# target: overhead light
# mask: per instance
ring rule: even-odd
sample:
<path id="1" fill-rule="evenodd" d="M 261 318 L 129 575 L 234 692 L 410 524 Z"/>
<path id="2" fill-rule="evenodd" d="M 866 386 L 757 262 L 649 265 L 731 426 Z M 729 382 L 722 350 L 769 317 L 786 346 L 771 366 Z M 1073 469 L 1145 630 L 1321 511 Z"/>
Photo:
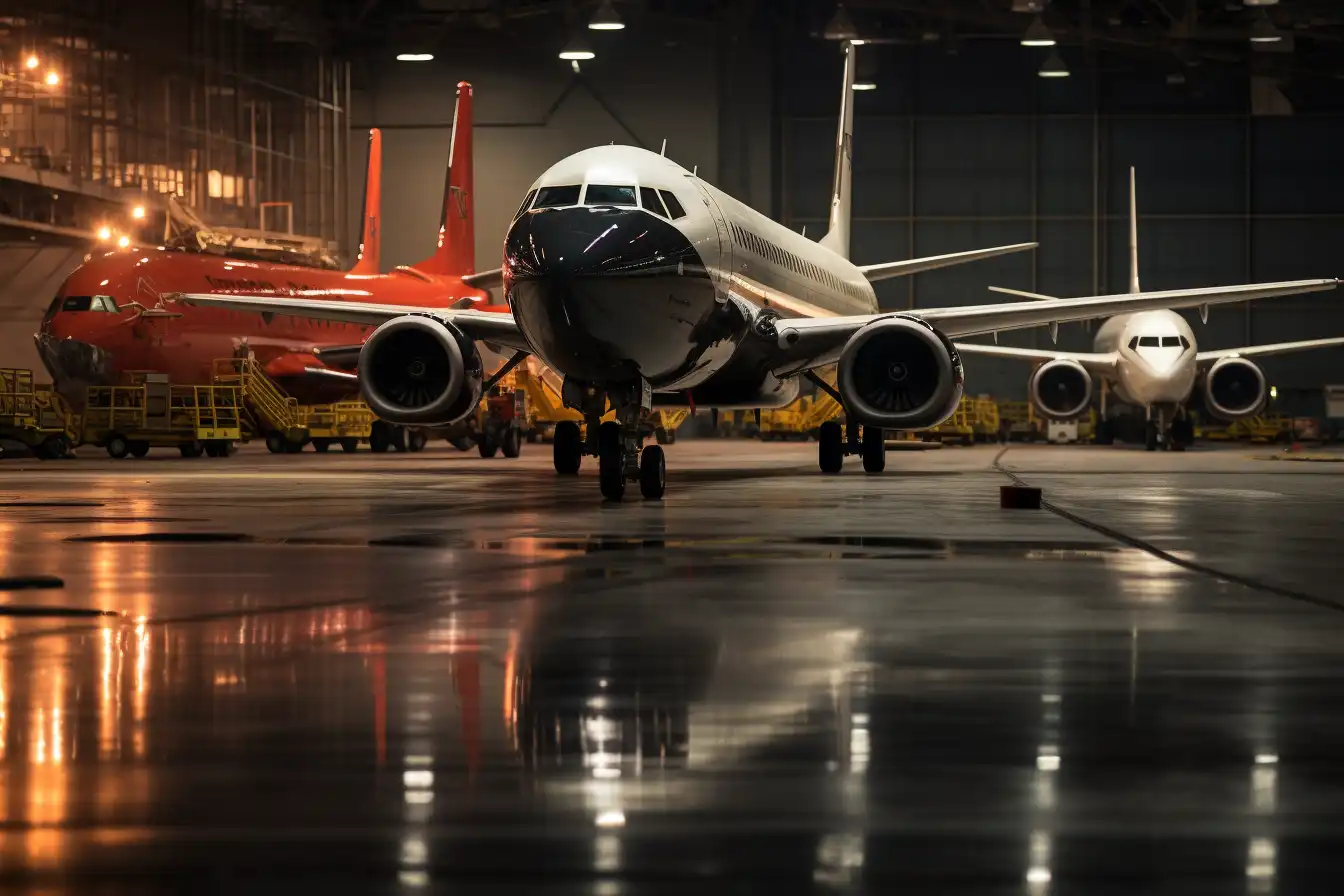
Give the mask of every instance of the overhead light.
<path id="1" fill-rule="evenodd" d="M 25 59 L 25 67 L 30 70 L 36 69 L 40 65 L 40 61 L 37 55 L 31 54 Z"/>
<path id="2" fill-rule="evenodd" d="M 434 59 L 433 53 L 401 53 L 396 56 L 397 61 L 406 62 L 428 62 Z"/>
<path id="3" fill-rule="evenodd" d="M 1278 4 L 1279 0 L 1242 0 L 1245 7 L 1263 7 L 1274 6 Z"/>
<path id="4" fill-rule="evenodd" d="M 44 80 L 47 86 L 54 87 L 59 85 L 61 81 L 60 75 L 55 71 L 48 71 Z"/>
<path id="5" fill-rule="evenodd" d="M 1064 61 L 1057 51 L 1053 51 L 1040 68 L 1038 73 L 1041 78 L 1066 78 L 1071 75 Z"/>
<path id="6" fill-rule="evenodd" d="M 138 220 L 145 218 L 146 210 L 143 205 L 137 205 L 131 209 L 131 217 Z"/>
<path id="7" fill-rule="evenodd" d="M 823 38 L 830 40 L 853 40 L 858 37 L 858 33 L 844 5 L 841 3 L 837 5 L 835 13 L 823 31 Z"/>
<path id="8" fill-rule="evenodd" d="M 112 233 L 111 228 L 104 226 L 99 228 L 97 233 L 99 241 L 107 241 L 111 239 Z"/>
<path id="9" fill-rule="evenodd" d="M 594 59 L 596 54 L 581 36 L 576 34 L 559 54 L 559 59 L 571 61 L 584 61 Z"/>
<path id="10" fill-rule="evenodd" d="M 1277 30 L 1266 14 L 1261 12 L 1252 25 L 1249 37 L 1251 43 L 1274 43 L 1282 40 L 1282 36 Z"/>
<path id="11" fill-rule="evenodd" d="M 852 85 L 852 89 L 855 91 L 871 91 L 876 89 L 877 87 L 876 83 L 869 81 L 855 81 Z"/>
<path id="12" fill-rule="evenodd" d="M 1022 46 L 1033 47 L 1050 47 L 1055 46 L 1057 42 L 1052 32 L 1039 15 L 1038 15 L 1027 28 L 1020 42 Z"/>
<path id="13" fill-rule="evenodd" d="M 611 0 L 603 0 L 597 11 L 588 24 L 589 30 L 604 31 L 615 31 L 624 29 L 625 25 L 616 12 Z"/>
<path id="14" fill-rule="evenodd" d="M 118 239 L 118 246 L 123 249 L 129 247 L 130 243 L 130 238 L 124 235 Z"/>

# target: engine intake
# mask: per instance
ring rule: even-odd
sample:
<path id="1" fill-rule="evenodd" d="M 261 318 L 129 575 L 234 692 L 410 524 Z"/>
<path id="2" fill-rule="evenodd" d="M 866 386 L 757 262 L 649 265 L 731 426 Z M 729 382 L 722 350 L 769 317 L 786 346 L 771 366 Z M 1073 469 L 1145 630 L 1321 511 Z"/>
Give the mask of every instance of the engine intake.
<path id="1" fill-rule="evenodd" d="M 838 388 L 848 411 L 858 423 L 890 429 L 911 430 L 926 429 L 942 422 L 955 411 L 963 394 L 964 372 L 959 355 L 950 341 L 926 322 L 914 317 L 894 316 L 874 321 L 851 335 L 838 360 Z"/>
<path id="2" fill-rule="evenodd" d="M 1251 361 L 1241 358 L 1225 358 L 1216 362 L 1207 372 L 1204 383 L 1204 395 L 1207 408 L 1223 420 L 1235 420 L 1255 415 L 1263 409 L 1267 401 L 1268 391 L 1265 377 L 1260 367 Z"/>
<path id="3" fill-rule="evenodd" d="M 1093 383 L 1092 377 L 1082 365 L 1073 360 L 1059 359 L 1042 364 L 1033 374 L 1029 382 L 1029 393 L 1036 407 L 1047 417 L 1058 420 L 1075 419 L 1086 411 L 1092 397 Z"/>
<path id="4" fill-rule="evenodd" d="M 460 420 L 474 410 L 482 394 L 483 364 L 475 343 L 451 323 L 428 315 L 407 315 L 392 319 L 376 329 L 365 342 L 358 359 L 358 375 L 363 398 L 377 417 L 390 423 L 405 425 L 444 425 Z"/>

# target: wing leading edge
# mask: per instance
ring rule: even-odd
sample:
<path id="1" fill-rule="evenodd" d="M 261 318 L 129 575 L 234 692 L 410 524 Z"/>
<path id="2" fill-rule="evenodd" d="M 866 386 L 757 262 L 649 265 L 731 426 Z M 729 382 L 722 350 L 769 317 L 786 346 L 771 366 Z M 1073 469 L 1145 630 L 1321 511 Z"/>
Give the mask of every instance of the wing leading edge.
<path id="1" fill-rule="evenodd" d="M 1041 363 L 1059 360 L 1067 360 L 1076 362 L 1092 373 L 1103 375 L 1113 372 L 1118 360 L 1118 353 L 1099 353 L 1065 352 L 959 342 L 955 346 L 963 356 L 967 355 L 1028 361 L 1034 363 Z"/>
<path id="2" fill-rule="evenodd" d="M 1329 338 L 1215 350 L 1199 352 L 1196 356 L 1197 363 L 1203 367 L 1225 358 L 1239 357 L 1250 358 L 1325 348 L 1344 346 L 1344 337 Z"/>

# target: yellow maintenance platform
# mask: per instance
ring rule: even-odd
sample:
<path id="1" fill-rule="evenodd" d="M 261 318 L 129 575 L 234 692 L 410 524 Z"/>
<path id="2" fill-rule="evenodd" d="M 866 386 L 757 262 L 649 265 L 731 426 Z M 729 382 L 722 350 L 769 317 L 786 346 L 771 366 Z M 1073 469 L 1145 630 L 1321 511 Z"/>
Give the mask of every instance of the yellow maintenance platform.
<path id="1" fill-rule="evenodd" d="M 87 392 L 80 441 L 104 447 L 113 458 L 144 457 L 152 447 L 177 447 L 184 457 L 222 457 L 232 454 L 235 442 L 242 437 L 242 405 L 240 389 L 232 386 L 174 386 L 151 376 L 138 385 L 90 387 Z"/>
<path id="2" fill-rule="evenodd" d="M 79 440 L 79 420 L 62 397 L 49 386 L 35 384 L 32 370 L 13 368 L 0 368 L 0 437 L 22 442 L 40 459 L 53 459 L 65 456 Z"/>

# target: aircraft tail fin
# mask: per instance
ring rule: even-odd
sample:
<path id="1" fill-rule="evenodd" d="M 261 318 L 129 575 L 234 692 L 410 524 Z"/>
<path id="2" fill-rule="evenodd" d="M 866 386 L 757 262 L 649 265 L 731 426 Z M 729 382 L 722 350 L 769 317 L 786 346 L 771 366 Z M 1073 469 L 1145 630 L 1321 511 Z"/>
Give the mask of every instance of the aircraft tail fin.
<path id="1" fill-rule="evenodd" d="M 1138 294 L 1142 292 L 1140 284 L 1137 209 L 1136 184 L 1136 177 L 1135 168 L 1131 166 L 1130 171 L 1129 218 L 1129 233 L 1130 273 L 1129 290 L 1130 294 Z"/>
<path id="2" fill-rule="evenodd" d="M 466 275 L 475 272 L 473 173 L 473 137 L 472 86 L 466 82 L 458 82 L 449 157 L 436 249 L 430 257 L 414 265 L 415 269 L 424 273 L 442 275 Z"/>
<path id="3" fill-rule="evenodd" d="M 368 158 L 361 216 L 361 231 L 357 258 L 349 273 L 360 275 L 376 275 L 379 271 L 381 240 L 381 170 L 382 166 L 381 131 L 375 127 L 369 133 Z"/>
<path id="4" fill-rule="evenodd" d="M 852 139 L 854 106 L 853 85 L 855 80 L 857 44 L 852 41 L 846 41 L 842 95 L 836 143 L 836 152 L 833 185 L 830 207 L 828 231 L 819 243 L 844 258 L 850 257 L 850 228 L 852 212 Z"/>

